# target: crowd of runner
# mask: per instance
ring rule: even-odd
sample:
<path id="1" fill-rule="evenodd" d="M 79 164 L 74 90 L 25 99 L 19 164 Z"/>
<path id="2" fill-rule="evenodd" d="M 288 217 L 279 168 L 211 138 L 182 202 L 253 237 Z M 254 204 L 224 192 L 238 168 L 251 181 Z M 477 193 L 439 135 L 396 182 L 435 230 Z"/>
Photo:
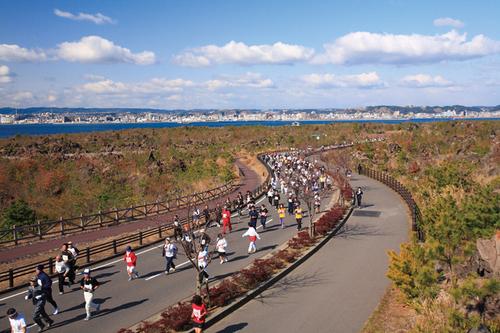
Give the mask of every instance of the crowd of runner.
<path id="1" fill-rule="evenodd" d="M 253 192 L 239 193 L 234 200 L 227 199 L 223 205 L 219 204 L 211 210 L 207 204 L 202 210 L 196 207 L 192 210 L 191 221 L 183 224 L 178 214 L 173 217 L 173 233 L 171 237 L 167 237 L 161 249 L 161 254 L 165 261 L 165 275 L 176 272 L 175 262 L 179 249 L 177 244 L 181 244 L 186 256 L 193 259 L 198 269 L 200 282 L 208 281 L 209 276 L 207 268 L 213 257 L 217 256 L 221 265 L 229 261 L 227 253 L 228 243 L 225 235 L 232 232 L 232 210 L 240 222 L 244 216 L 243 211 L 247 209 L 248 228 L 241 236 L 249 238 L 248 254 L 256 253 L 257 249 L 257 240 L 261 239 L 261 235 L 257 232 L 258 228 L 266 229 L 271 209 L 277 210 L 281 228 L 285 228 L 286 215 L 293 216 L 296 222 L 298 231 L 302 230 L 302 222 L 305 212 L 300 201 L 306 197 L 313 202 L 314 212 L 319 213 L 321 209 L 321 194 L 333 187 L 333 179 L 320 164 L 307 160 L 296 153 L 276 153 L 263 156 L 271 171 L 271 179 L 268 191 L 266 192 L 267 204 L 257 205 Z M 38 265 L 25 298 L 32 301 L 34 308 L 32 317 L 40 332 L 55 323 L 45 311 L 45 306 L 48 302 L 54 309 L 52 314 L 57 316 L 59 309 L 52 295 L 52 280 L 44 270 L 43 265 Z M 59 295 L 65 294 L 65 287 L 70 288 L 75 283 L 79 250 L 69 242 L 62 245 L 60 254 L 56 256 L 55 269 L 57 276 Z M 100 305 L 93 302 L 94 294 L 99 287 L 99 281 L 91 275 L 90 268 L 82 270 L 82 277 L 78 283 L 83 293 L 85 304 L 86 320 L 91 319 L 93 307 L 98 313 Z M 130 245 L 126 247 L 124 258 L 129 282 L 140 277 L 137 267 L 137 257 Z M 13 332 L 26 332 L 26 322 L 24 316 L 11 307 L 7 313 Z M 193 301 L 193 321 L 196 329 L 202 329 L 206 310 L 200 299 L 195 297 Z M 213 243 L 207 230 L 213 226 L 221 229 Z M 216 250 L 209 250 L 212 244 Z M 357 201 L 361 202 L 361 195 Z"/>

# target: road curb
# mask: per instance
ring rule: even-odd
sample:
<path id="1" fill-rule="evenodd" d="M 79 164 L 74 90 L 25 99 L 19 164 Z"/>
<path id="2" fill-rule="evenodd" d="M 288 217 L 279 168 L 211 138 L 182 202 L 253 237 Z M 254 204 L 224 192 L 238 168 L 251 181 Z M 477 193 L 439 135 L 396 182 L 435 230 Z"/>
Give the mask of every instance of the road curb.
<path id="1" fill-rule="evenodd" d="M 320 242 L 309 250 L 301 257 L 282 271 L 270 279 L 251 291 L 247 292 L 244 296 L 225 307 L 208 319 L 205 324 L 205 328 L 208 328 L 240 308 L 290 273 L 298 267 L 318 251 L 332 239 L 345 224 L 351 215 L 354 208 L 351 206 L 342 221 Z M 195 333 L 194 329 L 190 329 L 188 333 Z"/>

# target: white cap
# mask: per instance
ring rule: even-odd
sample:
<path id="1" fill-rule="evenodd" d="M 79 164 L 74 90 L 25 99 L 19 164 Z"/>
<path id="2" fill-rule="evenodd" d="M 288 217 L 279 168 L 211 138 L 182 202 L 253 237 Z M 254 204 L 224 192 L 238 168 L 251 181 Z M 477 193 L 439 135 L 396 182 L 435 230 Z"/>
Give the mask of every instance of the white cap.
<path id="1" fill-rule="evenodd" d="M 83 274 L 85 275 L 89 275 L 90 274 L 90 270 L 91 269 L 88 268 L 84 269 Z"/>

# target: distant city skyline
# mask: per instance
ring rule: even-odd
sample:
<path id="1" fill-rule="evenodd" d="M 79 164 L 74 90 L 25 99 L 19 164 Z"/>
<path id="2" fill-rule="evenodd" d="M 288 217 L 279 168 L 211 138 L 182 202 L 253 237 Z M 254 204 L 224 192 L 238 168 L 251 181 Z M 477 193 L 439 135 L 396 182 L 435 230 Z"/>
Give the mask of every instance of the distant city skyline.
<path id="1" fill-rule="evenodd" d="M 413 2 L 394 0 L 372 1 L 218 1 L 132 1 L 114 2 L 92 1 L 79 2 L 23 0 L 4 2 L 0 14 L 0 107 L 96 107 L 182 109 L 201 109 L 340 108 L 373 105 L 500 105 L 500 27 L 497 23 L 500 3 L 493 1 L 423 1 Z"/>

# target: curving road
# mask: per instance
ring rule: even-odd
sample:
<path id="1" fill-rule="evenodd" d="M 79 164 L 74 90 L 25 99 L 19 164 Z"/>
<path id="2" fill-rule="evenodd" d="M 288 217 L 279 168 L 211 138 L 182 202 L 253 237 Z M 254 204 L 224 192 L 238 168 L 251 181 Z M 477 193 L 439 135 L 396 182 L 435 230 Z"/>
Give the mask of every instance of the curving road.
<path id="1" fill-rule="evenodd" d="M 399 248 L 399 244 L 407 239 L 409 228 L 406 207 L 397 194 L 381 183 L 363 176 L 355 175 L 351 181 L 353 188 L 362 187 L 364 192 L 363 208 L 355 210 L 342 231 L 313 256 L 281 281 L 241 308 L 206 331 L 210 333 L 257 332 L 311 332 L 342 333 L 359 332 L 377 305 L 389 283 L 385 275 L 388 263 L 387 250 Z"/>
<path id="2" fill-rule="evenodd" d="M 140 279 L 129 282 L 123 259 L 113 260 L 92 268 L 93 274 L 103 285 L 96 291 L 95 301 L 102 304 L 100 313 L 88 321 L 84 321 L 85 313 L 83 295 L 77 286 L 63 295 L 58 295 L 57 283 L 53 283 L 53 295 L 61 310 L 60 314 L 51 317 L 56 321 L 50 332 L 115 332 L 121 328 L 128 327 L 160 311 L 193 293 L 195 289 L 195 271 L 191 267 L 181 249 L 176 262 L 178 271 L 168 276 L 164 275 L 164 260 L 161 256 L 160 246 L 152 246 L 138 252 L 138 270 L 142 275 Z M 247 252 L 248 242 L 240 236 L 247 229 L 248 217 L 244 216 L 238 224 L 238 217 L 233 217 L 233 233 L 227 236 L 229 247 L 229 262 L 221 265 L 216 258 L 208 267 L 212 280 L 222 279 L 251 263 L 254 259 L 265 255 L 292 237 L 296 232 L 296 225 L 292 215 L 286 218 L 287 227 L 281 230 L 275 209 L 271 207 L 268 228 L 264 233 L 259 225 L 262 240 L 257 242 L 258 253 L 248 256 Z M 24 300 L 24 290 L 0 296 L 0 330 L 7 330 L 9 325 L 5 314 L 8 307 L 14 307 L 28 318 L 31 324 L 32 303 Z M 219 228 L 210 228 L 210 235 L 214 241 Z M 330 197 L 324 197 L 323 206 L 330 202 Z M 47 304 L 46 309 L 49 314 L 53 311 L 52 306 Z M 258 205 L 264 199 L 268 208 L 267 198 L 257 200 Z"/>

